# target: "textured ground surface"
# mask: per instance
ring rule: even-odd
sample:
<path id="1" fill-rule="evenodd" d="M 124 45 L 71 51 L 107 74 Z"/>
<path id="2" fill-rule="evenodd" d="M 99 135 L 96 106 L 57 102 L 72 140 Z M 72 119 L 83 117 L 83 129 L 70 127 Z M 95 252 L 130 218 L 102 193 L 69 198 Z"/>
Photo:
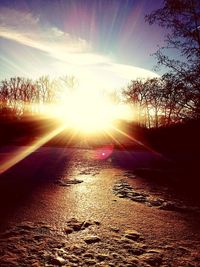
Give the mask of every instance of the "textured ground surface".
<path id="1" fill-rule="evenodd" d="M 0 176 L 1 223 L 0 244 L 0 266 L 130 266 L 200 266 L 200 236 L 199 229 L 200 223 L 199 206 L 178 196 L 164 182 L 162 185 L 142 178 L 134 174 L 134 170 L 141 168 L 150 169 L 158 167 L 158 156 L 144 151 L 130 152 L 113 151 L 107 155 L 107 149 L 95 150 L 67 149 L 56 148 L 42 148 L 5 173 Z M 0 150 L 0 159 L 11 156 L 11 148 L 5 148 Z"/>

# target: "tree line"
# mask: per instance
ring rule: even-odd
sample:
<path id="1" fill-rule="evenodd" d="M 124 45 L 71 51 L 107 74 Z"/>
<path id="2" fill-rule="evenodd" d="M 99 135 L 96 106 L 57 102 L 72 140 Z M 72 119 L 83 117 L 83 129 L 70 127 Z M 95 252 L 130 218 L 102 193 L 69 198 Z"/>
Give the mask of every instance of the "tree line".
<path id="1" fill-rule="evenodd" d="M 0 116 L 9 117 L 15 116 L 19 118 L 26 114 L 33 115 L 41 113 L 43 109 L 43 106 L 48 104 L 59 103 L 62 94 L 64 90 L 69 89 L 75 88 L 77 81 L 74 76 L 66 76 L 55 79 L 52 79 L 48 76 L 41 76 L 36 80 L 20 77 L 16 77 L 8 79 L 2 80 L 0 83 Z"/>
<path id="2" fill-rule="evenodd" d="M 155 24 L 166 30 L 165 40 L 164 45 L 158 49 L 154 55 L 157 60 L 156 69 L 164 69 L 164 75 L 160 78 L 149 79 L 145 81 L 138 80 L 131 82 L 124 92 L 125 98 L 136 106 L 135 111 L 138 123 L 148 127 L 157 127 L 161 125 L 169 125 L 173 123 L 178 123 L 190 119 L 200 119 L 200 0 L 163 0 L 162 7 L 145 16 L 145 19 L 150 25 Z"/>
<path id="3" fill-rule="evenodd" d="M 189 119 L 198 118 L 196 98 L 193 91 L 180 79 L 169 73 L 168 73 L 158 78 L 140 79 L 131 81 L 127 87 L 122 90 L 122 99 L 115 95 L 119 100 L 114 102 L 117 103 L 123 101 L 132 105 L 135 121 L 140 125 L 149 128 L 163 126 L 168 126 L 175 123 L 179 123 Z M 35 80 L 18 77 L 3 80 L 0 84 L 0 116 L 13 116 L 19 118 L 26 114 L 32 115 L 39 114 L 43 111 L 43 106 L 54 103 L 59 105 L 59 102 L 64 94 L 77 87 L 78 83 L 77 79 L 73 76 L 67 76 L 55 79 L 51 79 L 47 76 L 43 76 Z"/>
<path id="4" fill-rule="evenodd" d="M 195 119 L 199 117 L 199 115 L 196 111 L 196 107 L 195 98 L 192 91 L 181 81 L 170 74 L 166 74 L 159 78 L 149 78 L 145 80 L 134 80 L 123 90 L 123 94 L 125 101 L 132 105 L 135 121 L 140 125 L 148 128 L 155 127 L 164 126 L 168 126 L 172 124 L 179 123 L 186 121 L 186 120 Z"/>

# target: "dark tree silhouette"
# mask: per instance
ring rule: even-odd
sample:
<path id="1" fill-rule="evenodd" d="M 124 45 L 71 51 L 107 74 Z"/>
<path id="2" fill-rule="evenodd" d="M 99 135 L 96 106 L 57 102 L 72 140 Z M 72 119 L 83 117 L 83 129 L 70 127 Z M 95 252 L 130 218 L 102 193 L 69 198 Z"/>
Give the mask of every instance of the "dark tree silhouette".
<path id="1" fill-rule="evenodd" d="M 125 88 L 123 94 L 127 102 L 132 103 L 134 108 L 136 121 L 141 125 L 149 128 L 152 127 L 158 127 L 160 123 L 160 118 L 163 113 L 163 106 L 162 108 L 163 102 L 163 98 L 162 100 L 163 95 L 164 85 L 162 80 L 158 78 L 151 78 L 153 79 L 139 80 L 133 81 L 129 84 L 127 88 Z"/>
<path id="2" fill-rule="evenodd" d="M 157 10 L 146 16 L 146 20 L 151 24 L 156 24 L 167 29 L 168 34 L 166 36 L 165 46 L 160 48 L 155 54 L 158 61 L 158 66 L 163 66 L 168 68 L 170 74 L 172 75 L 182 83 L 187 95 L 187 103 L 193 111 L 191 115 L 194 117 L 200 117 L 200 0 L 165 0 L 162 8 Z"/>
<path id="3" fill-rule="evenodd" d="M 0 104 L 1 114 L 8 114 L 2 110 L 9 110 L 14 114 L 19 117 L 23 115 L 28 112 L 29 114 L 32 113 L 40 112 L 40 106 L 45 104 L 52 103 L 56 101 L 57 93 L 57 80 L 52 80 L 47 76 L 42 76 L 37 81 L 33 81 L 33 80 L 20 77 L 11 78 L 6 80 L 3 80 L 0 85 Z"/>
<path id="4" fill-rule="evenodd" d="M 168 73 L 159 78 L 154 78 L 143 80 L 139 80 L 133 81 L 123 90 L 123 94 L 125 101 L 132 104 L 134 109 L 135 118 L 139 125 L 144 126 L 149 128 L 154 127 L 158 128 L 160 126 L 169 126 L 170 124 L 179 123 L 194 117 L 194 108 L 191 99 L 192 95 L 191 92 L 179 78 L 177 78 L 172 74 Z"/>

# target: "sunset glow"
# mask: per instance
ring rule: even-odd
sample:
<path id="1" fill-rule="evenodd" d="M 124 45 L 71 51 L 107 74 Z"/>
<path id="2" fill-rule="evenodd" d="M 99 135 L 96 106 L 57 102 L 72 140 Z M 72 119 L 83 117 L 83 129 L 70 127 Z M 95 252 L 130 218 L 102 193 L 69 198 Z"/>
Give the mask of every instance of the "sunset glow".
<path id="1" fill-rule="evenodd" d="M 91 134 L 103 132 L 108 131 L 113 127 L 116 121 L 120 119 L 131 120 L 133 115 L 129 106 L 124 104 L 117 104 L 113 102 L 100 91 L 82 90 L 81 89 L 69 95 L 61 97 L 62 99 L 60 105 L 46 106 L 44 109 L 44 114 L 48 115 L 51 117 L 56 117 L 57 120 L 61 121 L 63 125 L 67 128 L 77 131 L 83 134 Z"/>

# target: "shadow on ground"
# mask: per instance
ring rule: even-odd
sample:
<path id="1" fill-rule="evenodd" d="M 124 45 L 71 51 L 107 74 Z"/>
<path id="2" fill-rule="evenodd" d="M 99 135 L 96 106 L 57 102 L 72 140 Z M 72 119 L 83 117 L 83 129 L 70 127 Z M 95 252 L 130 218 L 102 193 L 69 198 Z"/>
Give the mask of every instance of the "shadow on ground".
<path id="1" fill-rule="evenodd" d="M 200 206 L 200 201 L 199 188 L 200 184 L 199 177 L 199 168 L 200 160 L 195 156 L 195 160 L 189 155 L 184 154 L 182 158 L 179 155 L 178 160 L 172 156 L 165 157 L 160 154 L 150 152 L 146 151 L 124 151 L 123 153 L 120 151 L 115 151 L 113 157 L 112 162 L 115 167 L 125 169 L 129 174 L 129 178 L 136 176 L 141 178 L 148 183 L 150 187 L 154 188 L 155 186 L 161 190 L 162 190 L 162 187 L 168 187 L 169 193 L 177 197 L 185 200 Z"/>
<path id="2" fill-rule="evenodd" d="M 47 150 L 47 151 L 40 153 L 36 151 L 20 162 L 5 172 L 0 175 L 0 212 L 1 216 L 0 227 L 4 225 L 9 218 L 17 208 L 29 201 L 29 199 L 36 189 L 43 188 L 49 184 L 57 180 L 61 176 L 63 172 L 67 173 L 70 161 L 70 154 L 62 153 L 57 150 Z"/>

